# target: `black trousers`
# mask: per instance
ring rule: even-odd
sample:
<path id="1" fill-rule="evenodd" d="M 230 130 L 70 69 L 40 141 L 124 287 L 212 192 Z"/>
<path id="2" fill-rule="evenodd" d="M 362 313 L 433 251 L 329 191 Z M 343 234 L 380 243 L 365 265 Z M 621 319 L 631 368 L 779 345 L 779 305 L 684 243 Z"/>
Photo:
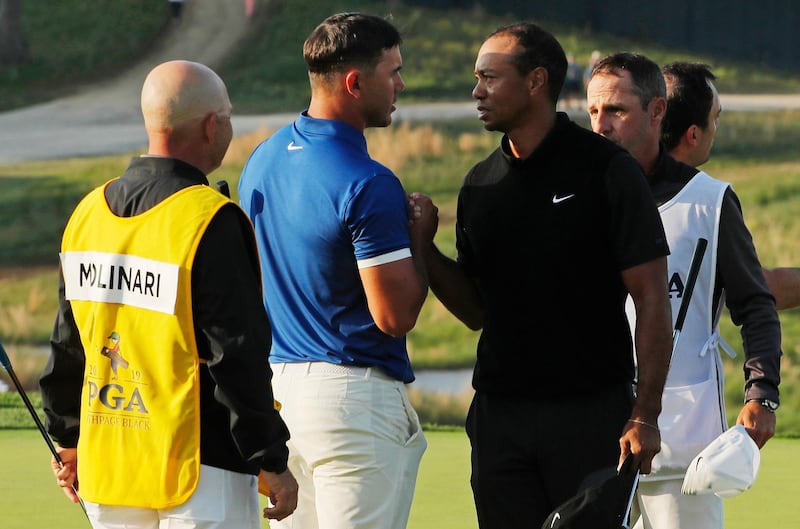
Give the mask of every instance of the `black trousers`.
<path id="1" fill-rule="evenodd" d="M 540 527 L 552 510 L 578 492 L 583 480 L 594 471 L 617 467 L 620 452 L 619 439 L 632 409 L 633 397 L 630 384 L 620 384 L 589 395 L 556 400 L 528 400 L 510 396 L 487 395 L 476 391 L 467 416 L 466 428 L 471 444 L 471 483 L 480 529 L 535 529 Z"/>

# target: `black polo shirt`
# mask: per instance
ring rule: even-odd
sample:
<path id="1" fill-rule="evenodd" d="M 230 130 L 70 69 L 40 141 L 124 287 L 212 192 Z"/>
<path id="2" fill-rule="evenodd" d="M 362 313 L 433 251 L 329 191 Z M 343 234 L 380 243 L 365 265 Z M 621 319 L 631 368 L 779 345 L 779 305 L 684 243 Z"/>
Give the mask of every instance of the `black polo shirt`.
<path id="1" fill-rule="evenodd" d="M 577 395 L 633 379 L 633 345 L 624 308 L 627 293 L 620 276 L 623 270 L 669 254 L 661 220 L 639 164 L 627 152 L 606 139 L 571 122 L 565 114 L 559 113 L 554 127 L 538 148 L 524 161 L 511 157 L 506 136 L 498 149 L 468 172 L 459 195 L 457 229 L 458 260 L 477 281 L 484 306 L 484 325 L 479 342 L 473 383 L 476 389 L 487 392 L 549 398 Z"/>

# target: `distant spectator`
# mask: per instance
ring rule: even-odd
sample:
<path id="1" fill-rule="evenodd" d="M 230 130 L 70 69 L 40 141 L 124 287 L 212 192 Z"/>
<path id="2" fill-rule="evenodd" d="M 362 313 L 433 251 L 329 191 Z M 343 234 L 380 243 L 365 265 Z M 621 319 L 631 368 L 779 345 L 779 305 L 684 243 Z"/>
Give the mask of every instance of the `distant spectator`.
<path id="1" fill-rule="evenodd" d="M 599 61 L 601 57 L 601 53 L 599 50 L 595 50 L 591 53 L 589 61 L 585 69 L 584 68 L 583 78 L 584 90 L 588 85 L 588 83 L 591 78 L 592 72 L 594 67 Z"/>
<path id="2" fill-rule="evenodd" d="M 169 2 L 172 19 L 176 22 L 180 21 L 182 16 L 182 12 L 184 0 L 168 0 Z"/>
<path id="3" fill-rule="evenodd" d="M 574 53 L 567 53 L 567 70 L 562 91 L 564 109 L 575 108 L 580 106 L 580 100 L 583 96 L 584 90 L 582 84 L 582 76 L 583 68 L 576 61 Z"/>

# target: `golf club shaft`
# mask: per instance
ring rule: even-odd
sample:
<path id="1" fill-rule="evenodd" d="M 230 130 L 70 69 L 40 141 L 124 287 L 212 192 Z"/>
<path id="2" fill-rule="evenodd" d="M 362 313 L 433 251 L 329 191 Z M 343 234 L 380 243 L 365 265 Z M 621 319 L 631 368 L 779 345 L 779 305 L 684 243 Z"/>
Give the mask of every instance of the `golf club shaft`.
<path id="1" fill-rule="evenodd" d="M 631 529 L 630 522 L 630 514 L 633 503 L 635 497 L 635 493 L 640 479 L 640 471 L 638 468 L 635 472 L 634 480 L 630 495 L 627 503 L 624 517 L 623 522 L 620 527 L 623 529 Z"/>
<path id="2" fill-rule="evenodd" d="M 686 283 L 682 296 L 682 299 L 676 319 L 673 337 L 672 357 L 674 355 L 679 337 L 685 320 L 689 305 L 703 259 L 708 242 L 706 238 L 699 238 L 697 242 L 693 256 L 690 265 Z"/>
<path id="3" fill-rule="evenodd" d="M 18 392 L 35 422 L 40 432 L 48 446 L 53 456 L 60 465 L 63 466 L 61 459 L 56 450 L 55 446 L 46 431 L 36 411 L 12 368 L 6 370 L 17 388 Z"/>
<path id="4" fill-rule="evenodd" d="M 12 367 L 10 360 L 2 344 L 0 344 L 0 363 L 9 375 L 31 416 L 36 424 L 39 431 L 47 444 L 50 451 L 53 457 L 60 467 L 63 468 L 64 464 L 37 413 Z M 85 515 L 88 517 L 85 506 L 74 484 L 71 488 L 78 498 L 81 507 Z"/>

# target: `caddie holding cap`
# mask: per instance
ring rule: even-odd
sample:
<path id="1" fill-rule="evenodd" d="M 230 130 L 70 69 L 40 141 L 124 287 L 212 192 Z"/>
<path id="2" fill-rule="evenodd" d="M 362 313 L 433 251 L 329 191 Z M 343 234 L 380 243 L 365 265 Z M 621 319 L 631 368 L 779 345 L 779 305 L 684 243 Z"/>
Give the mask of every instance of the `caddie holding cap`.
<path id="1" fill-rule="evenodd" d="M 752 486 L 757 476 L 760 465 L 760 450 L 742 425 L 736 425 L 719 436 L 694 458 L 688 468 L 683 482 L 682 493 L 688 495 L 714 494 L 721 498 L 733 497 L 740 494 Z"/>

